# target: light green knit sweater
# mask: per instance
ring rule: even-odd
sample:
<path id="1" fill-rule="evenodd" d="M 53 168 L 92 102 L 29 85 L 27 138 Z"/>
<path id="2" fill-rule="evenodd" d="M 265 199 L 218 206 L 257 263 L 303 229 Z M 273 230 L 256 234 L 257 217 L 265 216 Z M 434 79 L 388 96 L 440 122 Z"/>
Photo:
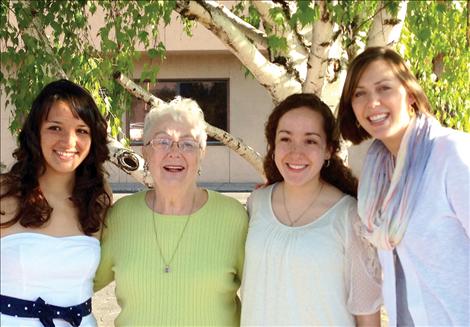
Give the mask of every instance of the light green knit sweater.
<path id="1" fill-rule="evenodd" d="M 110 209 L 102 241 L 101 260 L 95 279 L 95 290 L 99 290 L 113 280 L 116 280 L 116 295 L 121 311 L 115 322 L 115 326 L 202 325 L 206 326 L 239 325 L 240 313 L 240 302 L 236 293 L 240 285 L 244 258 L 244 246 L 248 224 L 247 214 L 243 206 L 236 200 L 209 190 L 207 203 L 190 217 L 189 223 L 172 262 L 170 273 L 164 273 L 164 263 L 159 252 L 153 225 L 154 220 L 152 212 L 145 203 L 145 191 L 122 198 Z M 174 250 L 186 220 L 186 216 L 172 216 L 155 214 L 159 241 L 167 261 Z"/>

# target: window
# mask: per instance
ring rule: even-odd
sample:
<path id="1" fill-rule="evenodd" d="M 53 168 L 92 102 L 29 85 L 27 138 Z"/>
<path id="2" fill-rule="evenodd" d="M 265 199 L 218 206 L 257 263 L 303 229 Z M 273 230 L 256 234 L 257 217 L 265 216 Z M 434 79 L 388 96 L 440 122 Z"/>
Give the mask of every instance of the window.
<path id="1" fill-rule="evenodd" d="M 228 94 L 229 84 L 228 80 L 158 80 L 157 83 L 144 82 L 140 85 L 151 93 L 166 102 L 172 100 L 175 96 L 179 95 L 186 98 L 191 98 L 197 102 L 203 111 L 207 122 L 212 125 L 222 129 L 228 132 Z M 132 145 L 138 145 L 142 144 L 142 139 L 144 120 L 146 113 L 150 110 L 150 106 L 140 99 L 132 98 L 131 112 L 128 115 L 128 134 Z M 216 144 L 219 142 L 211 138 L 208 138 L 208 143 Z"/>

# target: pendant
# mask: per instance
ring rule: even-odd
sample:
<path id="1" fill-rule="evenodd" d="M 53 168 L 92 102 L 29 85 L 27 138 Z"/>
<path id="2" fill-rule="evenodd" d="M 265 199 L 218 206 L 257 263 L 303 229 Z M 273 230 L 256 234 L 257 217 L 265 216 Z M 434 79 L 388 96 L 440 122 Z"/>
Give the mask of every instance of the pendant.
<path id="1" fill-rule="evenodd" d="M 166 265 L 164 269 L 165 274 L 166 273 L 169 273 L 171 270 L 169 265 Z"/>

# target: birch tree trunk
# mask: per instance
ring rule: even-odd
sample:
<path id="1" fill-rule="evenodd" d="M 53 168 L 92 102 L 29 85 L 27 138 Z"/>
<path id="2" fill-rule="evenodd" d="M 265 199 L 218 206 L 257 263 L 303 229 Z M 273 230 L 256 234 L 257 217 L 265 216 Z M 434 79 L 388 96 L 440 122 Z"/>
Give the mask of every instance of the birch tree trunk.
<path id="1" fill-rule="evenodd" d="M 393 15 L 386 9 L 385 2 L 381 1 L 379 8 L 380 8 L 375 16 L 371 27 L 368 34 L 367 47 L 384 46 L 382 45 L 392 46 L 396 44 L 400 37 L 406 15 L 407 7 L 407 1 L 403 1 L 399 2 L 397 15 Z"/>

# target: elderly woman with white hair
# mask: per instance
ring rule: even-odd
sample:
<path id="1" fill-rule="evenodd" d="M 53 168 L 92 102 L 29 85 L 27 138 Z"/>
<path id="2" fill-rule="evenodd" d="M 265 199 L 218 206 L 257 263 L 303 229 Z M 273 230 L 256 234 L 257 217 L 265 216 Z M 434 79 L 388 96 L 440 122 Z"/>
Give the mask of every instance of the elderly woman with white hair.
<path id="1" fill-rule="evenodd" d="M 238 201 L 210 190 L 199 188 L 196 182 L 200 164 L 205 152 L 207 135 L 202 111 L 192 99 L 177 99 L 157 109 L 152 109 L 145 118 L 143 155 L 146 162 L 145 166 L 153 180 L 154 188 L 122 198 L 110 209 L 102 239 L 101 262 L 95 278 L 95 290 L 99 290 L 112 281 L 116 281 L 116 298 L 122 310 L 115 321 L 115 326 L 196 325 L 240 325 L 240 303 L 237 293 L 240 283 L 244 258 L 244 247 L 248 223 L 246 211 Z"/>

